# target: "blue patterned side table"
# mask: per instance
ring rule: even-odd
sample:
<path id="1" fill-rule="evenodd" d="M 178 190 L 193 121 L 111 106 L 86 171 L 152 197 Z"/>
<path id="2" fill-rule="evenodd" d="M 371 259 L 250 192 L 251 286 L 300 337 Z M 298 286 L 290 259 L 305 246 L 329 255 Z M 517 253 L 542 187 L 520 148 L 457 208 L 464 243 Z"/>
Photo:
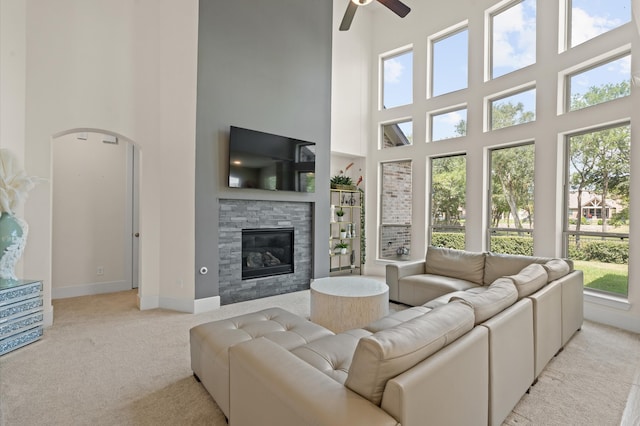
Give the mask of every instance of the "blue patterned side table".
<path id="1" fill-rule="evenodd" d="M 43 334 L 43 286 L 41 281 L 31 280 L 0 280 L 0 356 L 40 339 Z"/>

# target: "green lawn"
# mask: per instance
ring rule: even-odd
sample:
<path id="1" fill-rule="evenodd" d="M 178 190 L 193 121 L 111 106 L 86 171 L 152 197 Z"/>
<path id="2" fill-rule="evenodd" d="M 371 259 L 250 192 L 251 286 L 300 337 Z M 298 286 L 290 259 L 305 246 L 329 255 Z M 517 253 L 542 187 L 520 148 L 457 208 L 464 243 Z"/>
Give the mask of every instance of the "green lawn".
<path id="1" fill-rule="evenodd" d="M 574 268 L 583 271 L 584 275 L 584 283 L 585 287 L 590 288 L 597 289 L 626 296 L 628 285 L 628 266 L 625 264 L 615 264 L 590 261 L 582 261 L 574 260 Z"/>

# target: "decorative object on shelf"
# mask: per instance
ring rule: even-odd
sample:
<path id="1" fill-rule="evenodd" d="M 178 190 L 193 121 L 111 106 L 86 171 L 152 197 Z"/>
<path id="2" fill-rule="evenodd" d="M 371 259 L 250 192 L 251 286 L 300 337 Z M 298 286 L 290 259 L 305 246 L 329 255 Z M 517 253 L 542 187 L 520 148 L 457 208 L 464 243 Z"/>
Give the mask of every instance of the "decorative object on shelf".
<path id="1" fill-rule="evenodd" d="M 347 252 L 348 247 L 349 247 L 347 243 L 339 242 L 341 243 L 339 243 L 335 245 L 335 249 L 339 251 L 340 254 L 346 254 Z"/>
<path id="2" fill-rule="evenodd" d="M 353 250 L 351 251 L 350 260 L 350 268 L 355 268 L 355 251 Z"/>
<path id="3" fill-rule="evenodd" d="M 347 238 L 347 232 L 345 228 L 341 228 L 340 231 L 340 238 Z"/>
<path id="4" fill-rule="evenodd" d="M 345 233 L 345 238 L 352 238 L 352 225 L 350 222 L 347 226 L 347 229 Z"/>
<path id="5" fill-rule="evenodd" d="M 0 280 L 18 281 L 14 271 L 16 264 L 21 257 L 25 247 L 28 231 L 28 227 L 25 221 L 15 216 L 14 211 L 20 202 L 25 200 L 29 191 L 37 184 L 40 178 L 28 176 L 19 164 L 14 154 L 6 149 L 0 149 L 0 272 Z"/>
<path id="6" fill-rule="evenodd" d="M 336 211 L 337 220 L 338 222 L 342 222 L 345 214 L 344 210 L 340 209 L 341 210 Z"/>
<path id="7" fill-rule="evenodd" d="M 332 203 L 330 212 L 331 222 L 335 222 L 335 214 L 336 210 L 335 209 L 335 204 L 334 206 Z"/>
<path id="8" fill-rule="evenodd" d="M 396 252 L 398 256 L 408 256 L 410 252 L 409 248 L 404 246 L 397 248 Z"/>
<path id="9" fill-rule="evenodd" d="M 344 170 L 340 170 L 338 174 L 330 178 L 331 189 L 351 190 L 355 190 L 357 186 L 353 184 L 353 179 L 345 174 L 354 164 L 353 161 L 346 166 Z M 360 181 L 357 183 L 360 183 L 362 179 L 360 176 Z"/>

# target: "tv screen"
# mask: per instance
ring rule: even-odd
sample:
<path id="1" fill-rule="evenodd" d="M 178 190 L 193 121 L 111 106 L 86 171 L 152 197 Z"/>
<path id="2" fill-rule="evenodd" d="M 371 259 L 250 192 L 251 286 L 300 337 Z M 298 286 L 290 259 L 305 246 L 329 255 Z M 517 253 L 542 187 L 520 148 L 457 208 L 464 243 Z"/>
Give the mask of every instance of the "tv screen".
<path id="1" fill-rule="evenodd" d="M 229 164 L 228 185 L 232 188 L 248 188 L 281 191 L 315 192 L 315 143 L 243 128 L 231 126 L 229 140 Z"/>

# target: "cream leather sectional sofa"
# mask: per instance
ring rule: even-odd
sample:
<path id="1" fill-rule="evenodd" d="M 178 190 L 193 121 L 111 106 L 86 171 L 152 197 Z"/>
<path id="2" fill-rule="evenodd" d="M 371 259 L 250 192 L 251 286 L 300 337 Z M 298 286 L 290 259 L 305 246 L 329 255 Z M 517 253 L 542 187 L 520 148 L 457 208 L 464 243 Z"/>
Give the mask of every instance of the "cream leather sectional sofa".
<path id="1" fill-rule="evenodd" d="M 364 327 L 337 334 L 280 308 L 273 308 L 225 320 L 202 324 L 191 329 L 191 362 L 194 373 L 211 394 L 233 426 L 252 425 L 412 425 L 439 424 L 472 425 L 500 424 L 531 385 L 547 363 L 582 325 L 582 272 L 573 270 L 571 263 L 564 260 L 467 252 L 429 247 L 425 262 L 388 265 L 387 274 L 391 299 L 416 306 L 389 315 Z"/>

